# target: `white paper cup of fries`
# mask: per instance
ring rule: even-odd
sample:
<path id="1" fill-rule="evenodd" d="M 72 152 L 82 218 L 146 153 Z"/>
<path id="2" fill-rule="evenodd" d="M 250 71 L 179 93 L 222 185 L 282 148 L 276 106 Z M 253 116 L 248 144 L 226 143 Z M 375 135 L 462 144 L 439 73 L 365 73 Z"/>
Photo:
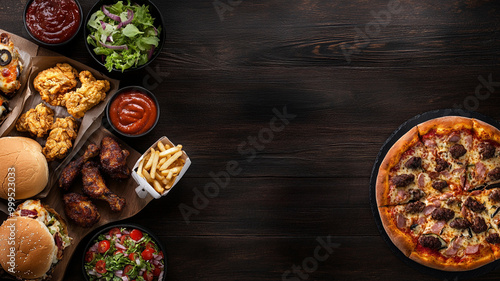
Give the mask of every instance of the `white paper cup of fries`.
<path id="1" fill-rule="evenodd" d="M 175 145 L 164 135 L 150 147 L 138 160 L 135 164 L 132 171 L 132 176 L 139 185 L 135 190 L 140 198 L 145 198 L 149 192 L 156 200 L 167 194 L 177 183 L 182 177 L 189 167 L 191 162 L 187 154 L 182 149 L 182 145 Z"/>

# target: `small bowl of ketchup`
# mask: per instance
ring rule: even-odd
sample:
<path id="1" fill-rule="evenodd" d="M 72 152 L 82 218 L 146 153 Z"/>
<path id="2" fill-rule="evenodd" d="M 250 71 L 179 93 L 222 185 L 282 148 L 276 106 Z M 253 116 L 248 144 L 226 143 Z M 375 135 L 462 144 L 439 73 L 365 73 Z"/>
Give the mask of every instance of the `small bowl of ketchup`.
<path id="1" fill-rule="evenodd" d="M 83 22 L 83 14 L 81 6 L 77 0 L 29 0 L 26 5 L 23 16 L 24 25 L 28 33 L 37 43 L 45 46 L 56 47 L 64 45 L 71 41 L 78 34 Z"/>
<path id="2" fill-rule="evenodd" d="M 113 95 L 107 105 L 106 111 L 107 115 L 107 119 L 111 127 L 120 134 L 127 137 L 139 137 L 148 134 L 156 125 L 159 119 L 160 113 L 159 103 L 155 96 L 147 89 L 137 86 L 129 86 L 120 89 Z"/>

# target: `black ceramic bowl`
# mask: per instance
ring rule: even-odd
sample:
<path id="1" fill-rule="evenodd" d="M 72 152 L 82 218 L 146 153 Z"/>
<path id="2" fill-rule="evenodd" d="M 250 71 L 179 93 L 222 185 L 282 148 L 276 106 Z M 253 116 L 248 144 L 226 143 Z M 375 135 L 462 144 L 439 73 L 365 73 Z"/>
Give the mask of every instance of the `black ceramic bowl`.
<path id="1" fill-rule="evenodd" d="M 78 7 L 80 18 L 78 25 L 78 29 L 76 31 L 73 35 L 63 42 L 55 43 L 51 43 L 43 41 L 38 38 L 33 34 L 31 32 L 29 28 L 28 28 L 26 16 L 28 11 L 28 9 L 34 0 L 28 0 L 25 6 L 25 8 L 23 12 L 23 20 L 24 26 L 27 32 L 34 41 L 41 45 L 48 47 L 59 47 L 63 46 L 67 44 L 75 38 L 79 33 L 83 23 L 84 17 L 83 11 L 81 6 L 78 0 L 73 0 L 76 4 Z M 57 3 L 57 1 L 52 0 L 51 2 Z M 42 12 L 38 11 L 36 11 L 40 13 Z"/>
<path id="2" fill-rule="evenodd" d="M 167 264 L 166 253 L 165 249 L 160 241 L 157 236 L 156 236 L 148 229 L 136 224 L 124 223 L 113 223 L 103 228 L 98 230 L 92 237 L 87 244 L 84 249 L 81 265 L 82 265 L 82 272 L 86 280 L 90 281 L 90 278 L 85 269 L 85 260 L 86 254 L 91 247 L 96 243 L 96 241 L 101 234 L 105 234 L 109 232 L 113 228 L 117 227 L 118 228 L 125 228 L 129 230 L 137 229 L 144 233 L 147 233 L 152 239 L 163 253 L 163 265 L 164 263 L 163 276 L 162 274 L 163 279 L 157 281 L 165 280 L 166 278 Z M 157 280 L 156 276 L 154 280 Z"/>
<path id="3" fill-rule="evenodd" d="M 128 86 L 120 89 L 113 94 L 110 99 L 106 107 L 106 112 L 107 120 L 112 129 L 121 135 L 127 137 L 140 137 L 145 135 L 152 131 L 157 124 L 159 120 L 160 114 L 160 106 L 158 101 L 154 94 L 148 90 L 142 87 L 138 86 Z M 138 91 L 150 97 L 154 102 L 156 106 L 157 113 L 156 115 L 156 119 L 153 125 L 146 131 L 140 134 L 128 134 L 117 129 L 111 120 L 110 115 L 111 104 L 119 94 L 129 91 Z"/>
<path id="4" fill-rule="evenodd" d="M 163 19 L 160 11 L 157 7 L 152 1 L 146 0 L 132 0 L 131 3 L 136 3 L 140 5 L 148 5 L 150 14 L 154 19 L 154 26 L 156 27 L 160 26 L 161 28 L 159 33 L 160 37 L 160 41 L 159 44 L 151 58 L 144 64 L 140 66 L 136 67 L 132 67 L 122 71 L 114 68 L 111 72 L 115 76 L 124 73 L 128 73 L 143 69 L 152 63 L 157 57 L 160 54 L 165 42 L 165 29 L 163 23 Z M 115 4 L 119 0 L 99 0 L 91 9 L 88 14 L 85 20 L 84 25 L 84 39 L 86 47 L 89 53 L 94 60 L 102 67 L 103 71 L 108 72 L 104 64 L 104 60 L 103 56 L 95 54 L 93 50 L 94 47 L 87 42 L 87 38 L 90 32 L 87 24 L 92 14 L 98 10 L 104 5 L 110 5 Z"/>

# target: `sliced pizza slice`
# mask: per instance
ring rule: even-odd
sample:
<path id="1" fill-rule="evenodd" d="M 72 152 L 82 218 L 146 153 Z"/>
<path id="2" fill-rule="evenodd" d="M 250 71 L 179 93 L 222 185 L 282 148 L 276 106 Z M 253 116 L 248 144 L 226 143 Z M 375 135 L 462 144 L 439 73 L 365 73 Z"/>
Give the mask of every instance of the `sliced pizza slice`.
<path id="1" fill-rule="evenodd" d="M 425 203 L 421 201 L 416 201 L 411 203 L 402 205 L 388 206 L 379 207 L 379 213 L 386 233 L 397 248 L 401 250 L 401 252 L 407 256 L 409 256 L 417 244 L 418 239 L 426 227 L 427 221 L 429 216 L 424 214 L 423 210 L 427 207 Z"/>
<path id="2" fill-rule="evenodd" d="M 469 156 L 469 162 L 467 166 L 467 175 L 466 190 L 481 189 L 491 183 L 495 183 L 500 180 L 500 131 L 496 128 L 486 123 L 479 120 L 473 120 L 474 126 L 474 135 L 473 148 Z"/>
<path id="3" fill-rule="evenodd" d="M 465 186 L 466 180 L 465 172 L 473 146 L 473 123 L 471 119 L 457 116 L 449 116 L 431 120 L 421 124 L 417 125 L 420 137 L 430 154 L 431 163 L 430 167 L 427 171 L 434 184 L 438 186 L 445 186 L 454 191 L 462 190 Z"/>
<path id="4" fill-rule="evenodd" d="M 480 239 L 493 250 L 496 259 L 500 258 L 500 231 L 499 227 L 500 221 L 500 189 L 497 188 L 493 189 L 477 190 L 470 193 L 470 194 L 464 202 L 462 212 L 467 217 L 470 222 L 470 228 L 473 234 Z"/>
<path id="5" fill-rule="evenodd" d="M 420 140 L 416 126 L 414 127 L 396 142 L 389 151 L 381 163 L 379 170 L 377 181 L 377 188 L 376 193 L 378 206 L 386 206 L 404 204 L 417 201 L 426 196 L 443 191 L 443 188 L 437 189 L 432 186 L 432 181 L 425 172 L 432 164 L 432 160 L 426 148 Z"/>
<path id="6" fill-rule="evenodd" d="M 479 267 L 495 260 L 494 254 L 489 243 L 486 242 L 487 233 L 485 229 L 486 223 L 484 219 L 475 214 L 469 213 L 464 205 L 466 201 L 466 195 L 453 194 L 446 198 L 442 198 L 441 205 L 433 210 L 430 217 L 427 221 L 426 227 L 417 241 L 417 245 L 414 251 L 410 254 L 410 258 L 416 261 L 437 269 L 451 271 L 459 271 L 468 270 Z"/>

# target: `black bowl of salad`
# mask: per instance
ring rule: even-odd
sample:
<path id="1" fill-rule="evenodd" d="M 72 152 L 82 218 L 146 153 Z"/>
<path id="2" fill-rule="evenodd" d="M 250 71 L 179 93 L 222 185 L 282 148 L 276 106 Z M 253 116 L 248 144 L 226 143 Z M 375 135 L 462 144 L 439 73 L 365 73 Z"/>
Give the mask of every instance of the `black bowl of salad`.
<path id="1" fill-rule="evenodd" d="M 96 62 L 110 73 L 116 74 L 136 71 L 144 68 L 150 64 L 161 52 L 165 41 L 165 34 L 163 26 L 163 19 L 160 11 L 154 3 L 148 0 L 125 0 L 121 1 L 113 0 L 99 0 L 92 8 L 88 14 L 85 21 L 84 36 L 86 46 L 89 53 Z"/>
<path id="2" fill-rule="evenodd" d="M 164 249 L 158 238 L 146 229 L 138 225 L 132 224 L 114 224 L 99 231 L 92 237 L 86 246 L 82 263 L 83 274 L 88 281 L 103 280 L 115 280 L 130 281 L 134 280 L 157 281 L 165 280 L 166 272 L 166 259 Z"/>

